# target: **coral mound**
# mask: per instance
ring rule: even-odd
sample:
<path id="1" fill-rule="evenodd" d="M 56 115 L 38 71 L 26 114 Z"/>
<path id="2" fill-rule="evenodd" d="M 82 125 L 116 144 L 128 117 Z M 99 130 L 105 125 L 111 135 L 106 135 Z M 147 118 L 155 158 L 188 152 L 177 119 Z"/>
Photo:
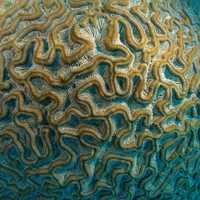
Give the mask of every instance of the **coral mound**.
<path id="1" fill-rule="evenodd" d="M 7 3 L 7 8 L 0 10 L 0 193 L 0 199 L 7 199 L 20 200 L 31 199 L 66 200 L 71 199 L 96 200 L 118 199 L 130 200 L 199 199 L 200 191 L 200 54 L 200 46 L 199 23 L 194 13 L 178 1 L 144 0 L 75 0 L 63 1 L 59 0 L 29 1 L 23 0 L 11 5 Z"/>

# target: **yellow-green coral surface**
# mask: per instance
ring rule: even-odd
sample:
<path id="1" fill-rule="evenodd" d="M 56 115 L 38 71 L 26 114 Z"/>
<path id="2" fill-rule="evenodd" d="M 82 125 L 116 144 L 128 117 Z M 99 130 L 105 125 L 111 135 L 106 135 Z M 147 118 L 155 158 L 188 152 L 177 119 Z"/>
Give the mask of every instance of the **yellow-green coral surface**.
<path id="1" fill-rule="evenodd" d="M 196 200 L 200 199 L 200 20 L 198 3 L 192 9 L 192 1 L 173 0 L 32 0 L 0 0 L 0 200 Z"/>

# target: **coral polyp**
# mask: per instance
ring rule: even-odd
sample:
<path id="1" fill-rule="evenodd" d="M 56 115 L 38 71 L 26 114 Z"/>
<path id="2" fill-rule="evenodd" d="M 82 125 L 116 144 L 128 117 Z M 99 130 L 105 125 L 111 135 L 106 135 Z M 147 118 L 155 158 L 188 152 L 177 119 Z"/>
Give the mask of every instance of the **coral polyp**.
<path id="1" fill-rule="evenodd" d="M 118 199 L 130 200 L 199 199 L 200 191 L 200 53 L 200 29 L 198 9 L 191 11 L 189 4 L 175 0 L 67 0 L 44 0 L 30 1 L 25 0 L 13 2 L 0 3 L 0 139 L 0 199 L 24 200 L 28 199 L 89 200 Z"/>

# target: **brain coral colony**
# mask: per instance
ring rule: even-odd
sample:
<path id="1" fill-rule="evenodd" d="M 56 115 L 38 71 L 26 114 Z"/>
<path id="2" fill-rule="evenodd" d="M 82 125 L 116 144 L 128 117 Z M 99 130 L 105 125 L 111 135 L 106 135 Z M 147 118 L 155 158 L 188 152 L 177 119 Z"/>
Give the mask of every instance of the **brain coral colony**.
<path id="1" fill-rule="evenodd" d="M 0 200 L 196 200 L 200 199 L 200 15 L 200 0 L 192 1 L 172 0 L 32 0 L 0 0 Z M 192 8 L 192 2 L 196 3 L 195 9 Z"/>

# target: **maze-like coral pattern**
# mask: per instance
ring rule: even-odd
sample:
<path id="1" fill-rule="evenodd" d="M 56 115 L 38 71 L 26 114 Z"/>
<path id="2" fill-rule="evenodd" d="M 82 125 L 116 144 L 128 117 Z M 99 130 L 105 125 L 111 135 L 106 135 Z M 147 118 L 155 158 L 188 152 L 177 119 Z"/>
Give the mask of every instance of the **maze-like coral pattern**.
<path id="1" fill-rule="evenodd" d="M 20 0 L 5 11 L 0 11 L 0 200 L 24 200 L 28 199 L 39 200 L 109 200 L 168 200 L 199 199 L 200 191 L 200 55 L 199 51 L 200 45 L 199 24 L 187 10 L 176 1 L 172 0 L 137 0 L 62 0 Z"/>

